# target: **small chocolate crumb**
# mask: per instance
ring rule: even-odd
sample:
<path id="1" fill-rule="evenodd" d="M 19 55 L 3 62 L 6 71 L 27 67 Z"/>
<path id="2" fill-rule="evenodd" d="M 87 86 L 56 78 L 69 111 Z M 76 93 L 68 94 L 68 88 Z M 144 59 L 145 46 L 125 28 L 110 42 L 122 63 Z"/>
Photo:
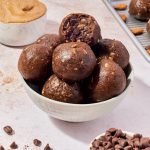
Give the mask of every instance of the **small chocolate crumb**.
<path id="1" fill-rule="evenodd" d="M 5 150 L 3 146 L 1 144 L 0 146 L 0 150 Z"/>
<path id="2" fill-rule="evenodd" d="M 49 145 L 48 143 L 44 149 L 45 150 L 53 150 Z"/>
<path id="3" fill-rule="evenodd" d="M 10 148 L 15 149 L 19 148 L 18 147 L 18 146 L 14 141 L 10 146 Z"/>
<path id="4" fill-rule="evenodd" d="M 27 145 L 26 144 L 23 148 L 23 150 L 28 150 L 29 146 Z"/>
<path id="5" fill-rule="evenodd" d="M 6 126 L 2 129 L 9 135 L 13 135 L 14 133 L 14 131 L 11 126 Z"/>
<path id="6" fill-rule="evenodd" d="M 34 145 L 40 147 L 42 143 L 40 140 L 36 139 L 33 140 Z"/>

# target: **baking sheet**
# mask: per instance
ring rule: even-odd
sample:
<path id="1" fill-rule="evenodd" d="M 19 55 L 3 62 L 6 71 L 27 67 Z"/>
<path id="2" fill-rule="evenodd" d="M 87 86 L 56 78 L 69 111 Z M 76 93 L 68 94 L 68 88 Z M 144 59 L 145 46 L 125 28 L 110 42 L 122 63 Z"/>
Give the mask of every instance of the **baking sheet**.
<path id="1" fill-rule="evenodd" d="M 137 20 L 128 13 L 128 9 L 124 11 L 116 11 L 112 6 L 119 3 L 124 3 L 128 5 L 129 7 L 130 0 L 103 0 L 106 5 L 108 8 L 112 13 L 115 17 L 122 27 L 127 33 L 136 46 L 137 48 L 148 62 L 150 63 L 150 55 L 146 52 L 145 47 L 149 45 L 150 45 L 150 36 L 146 31 L 146 22 L 144 22 Z M 140 27 L 144 29 L 144 34 L 136 36 L 132 34 L 133 33 L 129 30 L 132 28 L 134 28 L 135 27 Z M 126 23 L 124 23 L 118 14 L 125 14 L 128 18 Z"/>

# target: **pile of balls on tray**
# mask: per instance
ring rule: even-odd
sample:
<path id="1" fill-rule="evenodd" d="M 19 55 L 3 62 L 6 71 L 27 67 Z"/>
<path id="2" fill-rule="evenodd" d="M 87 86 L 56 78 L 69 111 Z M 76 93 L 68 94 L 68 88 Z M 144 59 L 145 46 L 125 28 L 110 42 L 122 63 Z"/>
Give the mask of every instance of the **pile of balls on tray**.
<path id="1" fill-rule="evenodd" d="M 24 48 L 19 58 L 18 67 L 21 74 L 26 81 L 36 84 L 41 87 L 41 91 L 42 95 L 50 99 L 54 100 L 68 103 L 81 104 L 99 102 L 107 100 L 120 94 L 125 90 L 127 82 L 127 78 L 124 71 L 129 63 L 129 54 L 126 48 L 120 41 L 108 39 L 102 39 L 100 27 L 95 19 L 91 16 L 87 14 L 79 13 L 71 14 L 67 16 L 63 19 L 59 28 L 59 35 L 47 34 L 41 37 L 33 44 Z"/>

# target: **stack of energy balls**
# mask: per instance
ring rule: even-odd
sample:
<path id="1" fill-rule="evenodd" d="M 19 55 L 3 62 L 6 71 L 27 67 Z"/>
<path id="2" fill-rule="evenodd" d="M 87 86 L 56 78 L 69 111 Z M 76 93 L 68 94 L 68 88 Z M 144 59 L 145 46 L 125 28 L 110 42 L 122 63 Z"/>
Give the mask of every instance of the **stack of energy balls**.
<path id="1" fill-rule="evenodd" d="M 26 47 L 22 52 L 19 59 L 18 66 L 20 72 L 24 79 L 30 82 L 37 84 L 42 87 L 41 93 L 44 96 L 57 101 L 69 103 L 80 104 L 99 102 L 107 100 L 120 94 L 125 90 L 127 78 L 125 74 L 124 69 L 128 66 L 129 62 L 129 54 L 126 48 L 120 41 L 108 39 L 102 39 L 100 27 L 95 19 L 91 16 L 86 14 L 80 13 L 72 14 L 65 17 L 62 21 L 59 30 L 59 35 L 47 34 L 39 38 L 35 43 L 31 45 Z"/>

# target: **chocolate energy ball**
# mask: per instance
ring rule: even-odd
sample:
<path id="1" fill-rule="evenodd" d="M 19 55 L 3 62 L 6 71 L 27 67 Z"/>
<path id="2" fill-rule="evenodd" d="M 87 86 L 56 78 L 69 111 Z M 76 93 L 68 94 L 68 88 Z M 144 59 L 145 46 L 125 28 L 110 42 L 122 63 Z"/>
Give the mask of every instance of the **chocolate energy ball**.
<path id="1" fill-rule="evenodd" d="M 51 71 L 51 67 L 52 55 L 49 51 L 48 48 L 42 45 L 36 44 L 34 44 L 29 46 L 24 49 L 23 50 L 20 56 L 18 64 L 18 68 L 20 72 L 24 79 L 31 81 L 38 81 L 40 82 L 45 80 L 49 75 Z"/>
<path id="2" fill-rule="evenodd" d="M 52 54 L 53 52 L 53 51 L 60 43 L 61 45 L 61 41 L 59 36 L 55 34 L 46 34 L 44 35 L 38 39 L 38 40 L 34 43 L 43 45 L 47 47 Z"/>
<path id="3" fill-rule="evenodd" d="M 102 39 L 104 40 L 100 40 L 100 41 L 95 51 L 96 51 L 97 55 L 96 53 L 98 59 L 108 58 L 111 59 L 117 63 L 124 69 L 129 63 L 129 55 L 128 51 L 124 45 L 119 41 L 118 40 L 106 39 Z"/>
<path id="4" fill-rule="evenodd" d="M 90 80 L 87 87 L 88 87 L 89 98 L 94 102 L 98 102 L 107 100 L 122 93 L 126 86 L 126 77 L 124 72 L 120 66 L 118 64 L 111 60 L 107 59 L 102 59 L 101 62 L 98 63 L 97 67 L 96 67 Z"/>
<path id="5" fill-rule="evenodd" d="M 66 81 L 78 81 L 83 79 L 87 77 L 91 74 L 95 67 L 96 63 L 96 58 L 93 52 L 89 46 L 85 43 L 81 42 L 71 42 L 69 43 L 65 43 L 58 46 L 54 51 L 52 60 L 52 64 L 53 72 L 60 78 L 65 80 Z"/>
<path id="6" fill-rule="evenodd" d="M 150 19 L 147 24 L 147 32 L 150 33 Z"/>
<path id="7" fill-rule="evenodd" d="M 42 95 L 48 98 L 58 101 L 68 103 L 73 103 L 75 104 L 82 103 L 83 99 L 82 93 L 80 87 L 78 83 L 69 83 L 65 82 L 60 79 L 55 75 L 52 75 L 47 81 L 44 86 L 42 91 Z"/>
<path id="8" fill-rule="evenodd" d="M 150 19 L 150 0 L 131 0 L 129 7 L 129 13 L 132 15 L 137 19 L 145 21 L 146 20 Z"/>
<path id="9" fill-rule="evenodd" d="M 73 13 L 75 14 L 70 14 L 63 19 L 59 29 L 59 33 L 62 40 L 66 42 L 76 42 L 76 41 L 80 42 L 84 42 L 90 45 L 91 46 L 97 44 L 102 37 L 101 36 L 101 31 L 99 26 L 96 20 L 91 16 L 86 14 L 80 13 Z"/>

